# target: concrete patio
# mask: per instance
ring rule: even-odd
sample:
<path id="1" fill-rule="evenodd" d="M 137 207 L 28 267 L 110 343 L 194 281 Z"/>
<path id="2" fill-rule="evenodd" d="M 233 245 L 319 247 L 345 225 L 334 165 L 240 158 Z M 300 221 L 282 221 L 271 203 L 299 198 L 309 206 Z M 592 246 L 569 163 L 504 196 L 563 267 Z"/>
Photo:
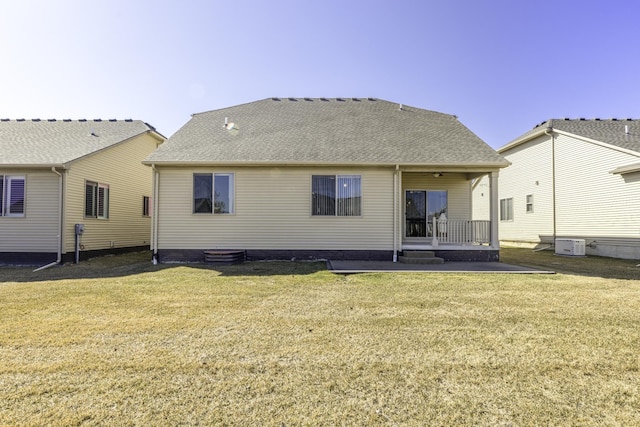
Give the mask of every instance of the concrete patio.
<path id="1" fill-rule="evenodd" d="M 443 264 L 406 264 L 397 262 L 385 261 L 349 261 L 329 260 L 327 263 L 329 270 L 338 274 L 347 274 L 377 272 L 414 272 L 437 273 L 472 273 L 527 274 L 555 274 L 554 271 L 541 270 L 498 262 L 447 262 Z"/>

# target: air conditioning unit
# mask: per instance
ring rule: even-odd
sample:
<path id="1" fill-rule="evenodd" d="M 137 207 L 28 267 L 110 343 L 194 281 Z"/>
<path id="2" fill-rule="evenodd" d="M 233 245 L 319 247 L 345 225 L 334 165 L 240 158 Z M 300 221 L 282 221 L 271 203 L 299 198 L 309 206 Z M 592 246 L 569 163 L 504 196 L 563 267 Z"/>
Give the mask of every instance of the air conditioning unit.
<path id="1" fill-rule="evenodd" d="M 576 256 L 585 256 L 585 239 L 555 239 L 555 253 L 559 255 Z"/>

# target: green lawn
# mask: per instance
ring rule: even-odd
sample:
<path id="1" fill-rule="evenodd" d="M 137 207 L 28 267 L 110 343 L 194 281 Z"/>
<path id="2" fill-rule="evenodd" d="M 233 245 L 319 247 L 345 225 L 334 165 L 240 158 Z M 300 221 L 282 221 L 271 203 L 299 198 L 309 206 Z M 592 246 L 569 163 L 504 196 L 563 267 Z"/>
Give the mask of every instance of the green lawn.
<path id="1" fill-rule="evenodd" d="M 0 425 L 514 425 L 640 425 L 640 269 L 637 262 L 596 258 L 570 259 L 546 253 L 511 249 L 503 251 L 503 261 L 541 267 L 561 272 L 553 275 L 379 273 L 342 276 L 327 272 L 323 263 L 251 263 L 221 268 L 198 265 L 150 265 L 147 254 L 109 257 L 33 273 L 26 268 L 0 268 Z"/>

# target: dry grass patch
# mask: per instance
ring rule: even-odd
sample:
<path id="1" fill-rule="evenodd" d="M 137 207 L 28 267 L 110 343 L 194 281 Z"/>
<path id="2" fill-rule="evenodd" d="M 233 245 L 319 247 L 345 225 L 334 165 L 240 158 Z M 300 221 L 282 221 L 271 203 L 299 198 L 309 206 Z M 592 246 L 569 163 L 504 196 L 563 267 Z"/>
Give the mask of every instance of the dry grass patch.
<path id="1" fill-rule="evenodd" d="M 369 274 L 340 276 L 325 271 L 321 263 L 252 263 L 216 269 L 199 266 L 153 266 L 141 262 L 138 267 L 109 264 L 110 278 L 95 277 L 99 264 L 74 277 L 73 266 L 52 270 L 53 280 L 22 281 L 19 269 L 0 269 L 0 421 L 13 425 L 199 425 L 204 424 L 265 425 L 640 425 L 640 317 L 640 281 L 566 275 Z"/>

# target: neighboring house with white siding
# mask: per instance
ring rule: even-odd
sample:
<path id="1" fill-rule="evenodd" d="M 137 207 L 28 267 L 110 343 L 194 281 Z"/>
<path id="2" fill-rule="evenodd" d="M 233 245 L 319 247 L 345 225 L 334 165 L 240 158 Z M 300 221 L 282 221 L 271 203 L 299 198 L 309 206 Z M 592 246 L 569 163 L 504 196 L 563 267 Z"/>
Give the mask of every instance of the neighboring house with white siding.
<path id="1" fill-rule="evenodd" d="M 85 258 L 91 255 L 139 248 L 149 249 L 151 225 L 152 172 L 140 162 L 165 139 L 154 128 L 142 121 L 126 120 L 15 120 L 1 119 L 0 125 L 0 263 L 41 264 L 74 260 L 77 248 L 79 257 Z M 76 243 L 75 224 L 84 224 L 84 231 Z"/>
<path id="2" fill-rule="evenodd" d="M 573 119 L 553 119 L 544 122 L 498 150 L 512 165 L 501 172 L 500 179 L 500 203 L 501 207 L 500 238 L 503 244 L 534 246 L 554 244 L 556 238 L 585 239 L 587 254 L 634 259 L 640 258 L 640 121 L 627 119 Z"/>
<path id="3" fill-rule="evenodd" d="M 497 232 L 497 179 L 499 170 L 509 164 L 453 116 L 372 98 L 269 98 L 255 102 L 197 114 L 143 162 L 154 169 L 154 217 L 152 244 L 155 259 L 159 261 L 202 261 L 206 250 L 243 250 L 250 259 L 272 259 L 311 258 L 395 260 L 406 250 L 430 250 L 446 260 L 497 260 L 499 256 Z M 471 180 L 486 175 L 491 177 L 493 202 L 489 221 L 472 221 Z"/>

